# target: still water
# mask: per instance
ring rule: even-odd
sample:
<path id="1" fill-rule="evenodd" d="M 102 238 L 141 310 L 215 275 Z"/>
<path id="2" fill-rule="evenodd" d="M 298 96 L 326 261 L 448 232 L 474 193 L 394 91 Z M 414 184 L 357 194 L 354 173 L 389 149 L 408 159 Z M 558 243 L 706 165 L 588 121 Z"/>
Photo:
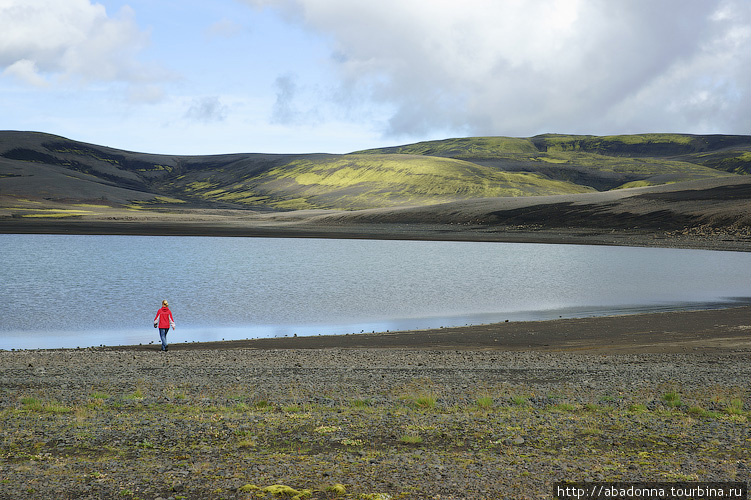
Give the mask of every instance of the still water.
<path id="1" fill-rule="evenodd" d="M 280 336 L 356 333 L 510 321 L 727 305 L 735 299 L 747 304 L 751 295 L 751 253 L 592 246 L 450 242 L 248 238 L 37 235 L 0 235 L 0 349 L 15 349 L 144 344 L 159 340 L 151 322 L 163 299 L 168 299 L 178 327 L 168 335 L 171 343 Z"/>

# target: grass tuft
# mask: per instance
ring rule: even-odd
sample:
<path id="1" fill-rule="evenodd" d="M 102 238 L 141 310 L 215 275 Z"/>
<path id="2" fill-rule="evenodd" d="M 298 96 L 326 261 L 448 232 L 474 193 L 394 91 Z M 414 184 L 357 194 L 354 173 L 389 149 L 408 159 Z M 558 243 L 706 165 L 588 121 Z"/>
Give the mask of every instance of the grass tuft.
<path id="1" fill-rule="evenodd" d="M 711 418 L 715 419 L 719 417 L 719 414 L 716 412 L 710 411 L 698 406 L 693 406 L 687 409 L 687 413 L 693 417 L 702 418 Z"/>
<path id="2" fill-rule="evenodd" d="M 351 401 L 350 406 L 353 408 L 361 409 L 369 407 L 372 405 L 372 400 L 368 399 L 354 399 L 356 400 Z"/>
<path id="3" fill-rule="evenodd" d="M 511 396 L 510 400 L 513 406 L 527 406 L 528 404 L 528 398 L 525 396 L 517 395 L 513 395 L 515 396 Z"/>
<path id="4" fill-rule="evenodd" d="M 494 405 L 493 398 L 486 396 L 482 397 L 479 397 L 476 402 L 477 406 L 481 409 L 484 410 L 488 410 L 492 409 L 493 405 Z"/>
<path id="5" fill-rule="evenodd" d="M 634 404 L 629 405 L 629 411 L 633 413 L 644 413 L 648 411 L 648 409 L 646 405 L 637 403 L 632 403 Z"/>
<path id="6" fill-rule="evenodd" d="M 730 415 L 741 415 L 744 413 L 743 408 L 743 401 L 740 399 L 732 399 L 725 408 L 725 412 Z"/>
<path id="7" fill-rule="evenodd" d="M 566 412 L 573 412 L 577 410 L 578 408 L 577 406 L 569 403 L 559 403 L 551 407 L 551 410 L 555 411 Z"/>
<path id="8" fill-rule="evenodd" d="M 675 391 L 671 391 L 663 395 L 663 400 L 669 407 L 673 408 L 678 407 L 682 405 L 680 394 Z"/>
<path id="9" fill-rule="evenodd" d="M 252 448 L 256 446 L 256 444 L 253 440 L 249 439 L 243 439 L 238 442 L 238 448 Z"/>
<path id="10" fill-rule="evenodd" d="M 432 409 L 436 407 L 437 399 L 434 395 L 425 395 L 419 396 L 415 399 L 415 404 L 418 408 L 425 409 Z"/>
<path id="11" fill-rule="evenodd" d="M 336 496 L 338 496 L 346 494 L 346 488 L 343 484 L 337 483 L 335 484 L 327 487 L 326 490 L 327 492 L 332 493 Z"/>
<path id="12" fill-rule="evenodd" d="M 43 411 L 43 406 L 40 400 L 32 397 L 25 397 L 21 399 L 21 403 L 24 410 L 33 411 Z"/>
<path id="13" fill-rule="evenodd" d="M 421 444 L 423 441 L 422 437 L 416 434 L 404 434 L 406 435 L 402 435 L 399 439 L 400 442 L 406 444 Z"/>
<path id="14" fill-rule="evenodd" d="M 56 403 L 51 403 L 44 406 L 44 412 L 52 414 L 66 414 L 73 413 L 74 410 L 70 407 Z"/>

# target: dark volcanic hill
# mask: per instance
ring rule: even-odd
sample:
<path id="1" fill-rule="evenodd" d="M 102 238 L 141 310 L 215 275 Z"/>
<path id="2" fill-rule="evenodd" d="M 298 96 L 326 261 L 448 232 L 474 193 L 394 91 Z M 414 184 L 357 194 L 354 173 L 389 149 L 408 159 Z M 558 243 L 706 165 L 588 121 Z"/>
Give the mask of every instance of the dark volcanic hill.
<path id="1" fill-rule="evenodd" d="M 342 155 L 324 154 L 281 155 L 261 154 L 236 154 L 205 156 L 157 155 L 124 151 L 40 133 L 0 131 L 0 197 L 73 203 L 97 203 L 145 208 L 171 206 L 229 208 L 250 208 L 257 210 L 335 209 L 340 210 L 428 205 L 474 199 L 577 194 L 739 175 L 751 173 L 751 136 L 652 134 L 610 137 L 545 135 L 529 138 L 482 137 L 433 141 Z"/>

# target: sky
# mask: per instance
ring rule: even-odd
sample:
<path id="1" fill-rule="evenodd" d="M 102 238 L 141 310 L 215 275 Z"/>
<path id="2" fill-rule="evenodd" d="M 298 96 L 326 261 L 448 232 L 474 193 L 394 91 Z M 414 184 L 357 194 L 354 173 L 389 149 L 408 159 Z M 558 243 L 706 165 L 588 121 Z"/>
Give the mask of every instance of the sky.
<path id="1" fill-rule="evenodd" d="M 452 137 L 483 136 L 527 137 L 543 133 L 610 135 L 653 132 L 751 134 L 751 4 L 750 0 L 419 0 L 0 0 L 0 130 L 33 130 L 131 151 L 168 154 L 279 153 L 338 153 Z"/>

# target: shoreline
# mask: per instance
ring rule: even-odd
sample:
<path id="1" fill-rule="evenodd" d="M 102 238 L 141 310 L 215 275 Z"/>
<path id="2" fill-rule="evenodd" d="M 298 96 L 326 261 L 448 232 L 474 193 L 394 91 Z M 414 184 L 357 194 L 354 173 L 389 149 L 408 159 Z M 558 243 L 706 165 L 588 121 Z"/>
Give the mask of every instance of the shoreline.
<path id="1" fill-rule="evenodd" d="M 168 214 L 156 217 L 150 214 L 130 217 L 63 219 L 49 220 L 0 218 L 0 234 L 53 234 L 86 235 L 165 236 L 354 239 L 449 241 L 591 245 L 649 247 L 751 252 L 751 239 L 747 235 L 706 228 L 683 232 L 646 229 L 603 229 L 582 227 L 570 228 L 543 228 L 532 225 L 512 226 L 456 223 L 411 223 L 407 222 L 325 223 L 304 220 L 276 221 L 261 221 L 252 218 L 244 219 L 238 216 L 199 216 Z"/>
<path id="2" fill-rule="evenodd" d="M 462 350 L 560 352 L 598 354 L 684 353 L 696 352 L 729 353 L 751 353 L 751 306 L 746 305 L 726 308 L 644 313 L 578 318 L 509 322 L 403 331 L 350 334 L 268 338 L 184 343 L 176 342 L 170 343 L 171 351 L 240 350 L 391 349 L 424 350 Z M 112 346 L 88 348 L 112 351 L 157 351 L 160 347 L 156 343 L 144 345 Z M 71 350 L 67 349 L 43 349 L 39 351 Z M 180 337 L 178 332 L 171 332 L 175 339 Z"/>
<path id="3" fill-rule="evenodd" d="M 686 308 L 667 308 L 659 310 L 610 311 L 579 316 L 537 319 L 510 319 L 472 324 L 413 328 L 401 330 L 365 331 L 358 333 L 325 333 L 213 340 L 180 340 L 181 331 L 171 331 L 168 339 L 172 350 L 221 350 L 244 349 L 268 350 L 357 349 L 467 349 L 522 351 L 596 352 L 601 354 L 622 353 L 672 353 L 702 350 L 735 352 L 751 351 L 751 298 L 739 299 L 725 303 L 708 303 Z M 75 345 L 56 347 L 14 347 L 0 348 L 0 352 L 42 352 L 91 350 L 134 351 L 158 350 L 161 344 L 151 336 L 143 335 L 151 343 L 127 344 Z M 749 336 L 748 342 L 743 342 L 744 334 Z M 328 329 L 325 325 L 320 328 L 321 333 Z"/>

